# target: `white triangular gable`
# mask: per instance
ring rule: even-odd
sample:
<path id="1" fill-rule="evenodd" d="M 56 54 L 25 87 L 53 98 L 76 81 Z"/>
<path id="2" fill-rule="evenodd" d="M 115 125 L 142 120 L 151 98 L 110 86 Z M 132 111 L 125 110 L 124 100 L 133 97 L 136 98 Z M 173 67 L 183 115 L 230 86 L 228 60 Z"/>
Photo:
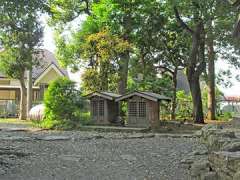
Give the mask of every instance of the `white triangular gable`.
<path id="1" fill-rule="evenodd" d="M 53 70 L 58 74 L 59 74 L 60 77 L 65 76 L 65 74 L 59 70 L 59 69 L 55 64 L 51 64 L 51 65 L 47 67 L 39 77 L 35 80 L 34 85 L 39 84 L 37 83 L 41 82 L 42 79 L 52 70 Z"/>

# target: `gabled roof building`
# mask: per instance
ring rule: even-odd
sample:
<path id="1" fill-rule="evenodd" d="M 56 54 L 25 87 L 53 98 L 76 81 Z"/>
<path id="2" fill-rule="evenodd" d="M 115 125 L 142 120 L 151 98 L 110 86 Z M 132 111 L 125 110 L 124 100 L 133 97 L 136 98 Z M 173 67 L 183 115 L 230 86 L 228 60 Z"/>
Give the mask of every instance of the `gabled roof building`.
<path id="1" fill-rule="evenodd" d="M 121 95 L 109 92 L 94 92 L 86 96 L 90 101 L 91 106 L 90 107 L 91 119 L 94 124 L 103 125 L 111 124 L 112 123 L 116 122 L 119 114 L 119 104 L 115 100 L 121 96 Z"/>
<path id="2" fill-rule="evenodd" d="M 159 126 L 160 114 L 160 101 L 171 101 L 171 98 L 155 93 L 151 92 L 147 92 L 135 91 L 134 92 L 124 95 L 116 99 L 116 102 L 123 101 L 127 102 L 128 106 L 127 119 L 127 126 L 136 127 L 150 127 L 153 129 L 157 128 Z"/>
<path id="3" fill-rule="evenodd" d="M 43 99 L 44 93 L 50 82 L 58 78 L 63 76 L 68 77 L 68 73 L 65 69 L 61 68 L 59 64 L 55 58 L 53 53 L 52 53 L 47 50 L 42 50 L 42 53 L 39 54 L 39 65 L 35 66 L 32 71 L 33 85 L 33 101 L 42 101 Z M 14 101 L 17 105 L 20 99 L 20 84 L 18 80 L 16 79 L 12 79 L 7 77 L 4 73 L 0 72 L 0 107 L 1 109 L 1 104 L 5 103 L 8 101 Z M 27 73 L 25 73 L 25 81 L 27 85 Z"/>

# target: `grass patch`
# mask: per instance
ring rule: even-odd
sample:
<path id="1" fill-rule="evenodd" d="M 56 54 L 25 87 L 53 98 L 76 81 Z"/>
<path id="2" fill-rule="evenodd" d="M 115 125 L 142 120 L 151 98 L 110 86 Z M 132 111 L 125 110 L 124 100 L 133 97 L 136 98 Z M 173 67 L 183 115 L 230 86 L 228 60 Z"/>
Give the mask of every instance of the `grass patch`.
<path id="1" fill-rule="evenodd" d="M 184 122 L 176 121 L 168 121 L 164 120 L 166 121 L 160 121 L 160 126 L 156 129 L 154 129 L 154 132 L 161 133 L 173 133 L 171 134 L 178 133 L 176 134 L 181 133 L 187 133 L 185 134 L 191 133 L 195 133 L 193 132 L 200 130 L 202 127 L 203 126 L 199 126 L 192 123 L 187 123 L 185 124 Z"/>
<path id="2" fill-rule="evenodd" d="M 16 118 L 0 118 L 0 123 L 15 124 L 30 125 L 32 125 L 32 122 L 28 120 L 20 120 Z"/>
<path id="3" fill-rule="evenodd" d="M 48 129 L 53 130 L 70 130 L 81 129 L 82 126 L 91 125 L 92 125 L 92 123 L 90 119 L 90 112 L 83 112 L 79 113 L 76 120 L 57 120 L 45 119 L 41 121 L 39 121 L 33 120 L 32 123 L 34 127 Z"/>
<path id="4" fill-rule="evenodd" d="M 54 129 L 55 123 L 56 123 L 58 122 L 47 120 L 39 120 L 41 121 L 37 120 L 32 120 L 32 123 L 34 127 L 46 129 Z"/>

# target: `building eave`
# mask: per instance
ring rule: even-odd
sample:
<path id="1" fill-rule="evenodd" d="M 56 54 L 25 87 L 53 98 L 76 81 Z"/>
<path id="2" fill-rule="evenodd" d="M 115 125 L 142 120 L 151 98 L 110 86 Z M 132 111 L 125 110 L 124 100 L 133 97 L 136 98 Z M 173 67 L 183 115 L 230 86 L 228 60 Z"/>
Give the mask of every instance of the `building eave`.
<path id="1" fill-rule="evenodd" d="M 0 90 L 20 90 L 21 87 L 19 86 L 3 85 L 0 85 Z M 33 86 L 33 89 L 37 89 L 36 90 L 41 88 L 37 87 L 39 86 Z"/>
<path id="2" fill-rule="evenodd" d="M 170 98 L 158 98 L 148 94 L 146 92 L 134 91 L 135 92 L 131 92 L 118 98 L 117 97 L 115 101 L 117 102 L 120 101 L 125 101 L 127 99 L 131 98 L 133 96 L 138 96 L 152 101 L 156 102 L 160 100 L 163 100 L 170 101 Z"/>
<path id="3" fill-rule="evenodd" d="M 51 69 L 54 69 L 59 75 L 63 77 L 64 76 L 66 75 L 53 63 L 51 64 L 37 77 L 36 78 L 34 81 L 34 85 L 35 85 L 40 82 L 40 81 L 44 76 L 45 78 L 45 74 L 46 76 L 48 72 L 50 72 Z"/>

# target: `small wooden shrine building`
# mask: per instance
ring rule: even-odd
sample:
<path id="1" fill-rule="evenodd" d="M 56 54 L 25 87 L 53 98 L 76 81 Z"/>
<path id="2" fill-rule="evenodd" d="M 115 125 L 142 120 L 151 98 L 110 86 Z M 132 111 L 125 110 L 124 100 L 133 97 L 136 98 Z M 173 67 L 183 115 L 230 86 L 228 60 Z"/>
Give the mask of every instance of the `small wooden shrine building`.
<path id="1" fill-rule="evenodd" d="M 127 122 L 127 126 L 134 127 L 149 127 L 154 128 L 158 127 L 159 122 L 160 118 L 160 101 L 164 100 L 167 101 L 171 101 L 171 98 L 169 98 L 165 96 L 151 92 L 144 92 L 136 91 L 122 96 L 116 99 L 116 102 L 122 101 L 126 101 L 128 105 Z"/>
<path id="2" fill-rule="evenodd" d="M 91 107 L 90 105 L 91 113 L 91 118 L 94 123 L 97 124 L 101 125 L 102 124 L 109 124 L 116 121 L 118 117 L 119 111 L 119 103 L 114 100 L 122 95 L 109 92 L 95 92 L 86 96 L 90 101 Z"/>

